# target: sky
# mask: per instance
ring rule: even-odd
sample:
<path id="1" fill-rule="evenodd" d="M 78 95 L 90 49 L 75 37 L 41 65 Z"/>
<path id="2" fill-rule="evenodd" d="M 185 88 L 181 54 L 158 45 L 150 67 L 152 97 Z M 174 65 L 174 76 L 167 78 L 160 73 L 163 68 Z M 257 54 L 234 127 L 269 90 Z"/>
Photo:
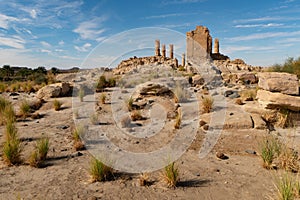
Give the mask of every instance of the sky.
<path id="1" fill-rule="evenodd" d="M 176 33 L 184 37 L 187 32 L 195 29 L 198 24 L 208 27 L 213 38 L 219 38 L 221 53 L 227 55 L 232 59 L 239 58 L 243 59 L 246 63 L 257 66 L 270 66 L 276 63 L 282 63 L 289 57 L 300 57 L 300 0 L 190 0 L 109 0 L 0 0 L 0 66 L 7 64 L 14 66 L 25 66 L 34 68 L 38 66 L 68 68 L 82 65 L 92 52 L 97 52 L 97 56 L 103 58 L 103 62 L 99 63 L 96 67 L 107 65 L 106 58 L 110 61 L 117 57 L 116 52 L 122 45 L 119 44 L 113 48 L 108 48 L 110 39 L 126 35 L 125 33 L 132 33 L 129 38 L 123 37 L 120 41 L 125 49 L 129 44 L 123 41 L 134 41 L 135 30 L 150 30 L 149 27 Z M 152 40 L 157 36 L 155 29 L 151 29 L 153 37 L 144 36 L 137 40 L 142 44 L 146 37 Z M 135 34 L 142 34 L 142 31 Z M 134 49 L 131 45 L 130 50 Z"/>

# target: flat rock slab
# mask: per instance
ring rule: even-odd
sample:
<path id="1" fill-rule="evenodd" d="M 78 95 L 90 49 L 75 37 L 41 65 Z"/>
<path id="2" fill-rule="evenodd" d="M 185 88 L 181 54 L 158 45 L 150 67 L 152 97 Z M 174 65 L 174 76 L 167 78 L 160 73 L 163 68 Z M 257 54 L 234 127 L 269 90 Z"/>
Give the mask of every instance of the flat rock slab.
<path id="1" fill-rule="evenodd" d="M 259 102 L 262 107 L 269 109 L 281 108 L 288 109 L 294 111 L 300 111 L 300 97 L 287 95 L 286 94 L 278 93 L 274 93 L 264 90 L 258 90 L 257 95 L 258 102 Z"/>
<path id="2" fill-rule="evenodd" d="M 236 111 L 230 112 L 230 110 L 227 114 L 223 128 L 224 129 L 252 129 L 253 127 L 253 122 L 251 118 L 250 114 L 242 111 Z"/>
<path id="3" fill-rule="evenodd" d="M 254 128 L 257 129 L 262 129 L 262 130 L 266 129 L 266 122 L 262 119 L 261 115 L 257 114 L 251 114 L 252 119 L 254 124 Z"/>

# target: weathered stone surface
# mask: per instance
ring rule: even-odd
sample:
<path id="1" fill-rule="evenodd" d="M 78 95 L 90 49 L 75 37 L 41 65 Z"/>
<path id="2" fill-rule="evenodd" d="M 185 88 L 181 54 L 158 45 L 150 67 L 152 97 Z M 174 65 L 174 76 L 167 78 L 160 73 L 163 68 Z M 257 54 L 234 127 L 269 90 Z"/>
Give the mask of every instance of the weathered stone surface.
<path id="1" fill-rule="evenodd" d="M 162 84 L 158 83 L 151 82 L 147 82 L 138 86 L 137 90 L 135 92 L 132 96 L 133 101 L 136 102 L 141 101 L 139 100 L 143 99 L 143 96 L 148 96 L 169 95 L 173 95 L 172 91 L 166 86 Z"/>
<path id="2" fill-rule="evenodd" d="M 271 72 L 267 72 L 263 73 L 259 73 L 258 76 L 259 79 L 258 86 L 263 89 L 272 92 L 279 92 L 284 94 L 297 95 L 299 94 L 299 81 L 296 75 L 291 74 L 287 73 Z"/>
<path id="3" fill-rule="evenodd" d="M 236 112 L 231 112 L 227 114 L 224 125 L 223 124 L 223 129 L 252 129 L 253 127 L 253 123 L 250 114 L 245 112 L 235 111 Z"/>
<path id="4" fill-rule="evenodd" d="M 196 75 L 192 77 L 192 84 L 194 87 L 198 85 L 203 85 L 205 82 L 204 78 L 199 75 Z"/>
<path id="5" fill-rule="evenodd" d="M 286 94 L 278 93 L 274 93 L 264 90 L 258 90 L 257 93 L 257 97 L 258 101 L 262 107 L 269 109 L 279 108 L 283 108 L 288 109 L 294 111 L 300 111 L 300 97 L 287 95 Z"/>
<path id="6" fill-rule="evenodd" d="M 237 74 L 238 76 L 238 80 L 244 82 L 242 83 L 250 84 L 254 84 L 258 82 L 258 79 L 254 73 L 244 72 L 246 73 L 241 73 Z"/>
<path id="7" fill-rule="evenodd" d="M 54 97 L 58 97 L 65 96 L 70 93 L 71 87 L 69 83 L 57 83 L 53 84 L 47 85 L 40 89 L 37 93 L 36 97 L 40 99 L 45 99 Z"/>
<path id="8" fill-rule="evenodd" d="M 257 129 L 265 129 L 266 127 L 266 122 L 262 119 L 261 115 L 257 114 L 251 114 L 252 119 L 254 124 L 254 128 Z"/>

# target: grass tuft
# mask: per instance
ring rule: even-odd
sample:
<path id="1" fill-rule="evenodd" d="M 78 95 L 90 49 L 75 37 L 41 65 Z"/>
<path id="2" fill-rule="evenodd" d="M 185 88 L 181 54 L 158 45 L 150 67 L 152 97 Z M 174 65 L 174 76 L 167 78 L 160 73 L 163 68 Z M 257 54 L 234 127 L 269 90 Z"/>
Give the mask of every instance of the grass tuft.
<path id="1" fill-rule="evenodd" d="M 166 183 L 167 183 L 168 187 L 174 188 L 178 185 L 179 179 L 179 171 L 177 167 L 175 166 L 175 162 L 173 162 L 171 163 L 166 166 L 165 166 L 163 174 L 163 178 Z"/>
<path id="2" fill-rule="evenodd" d="M 15 138 L 8 140 L 4 143 L 3 150 L 3 157 L 6 162 L 10 165 L 12 165 L 19 164 L 21 161 L 21 153 L 22 149 L 20 140 L 18 138 Z"/>
<path id="3" fill-rule="evenodd" d="M 62 102 L 56 99 L 53 101 L 53 106 L 55 111 L 59 111 L 61 109 L 62 103 Z"/>
<path id="4" fill-rule="evenodd" d="M 31 111 L 31 108 L 28 102 L 29 101 L 23 100 L 20 105 L 20 114 L 23 119 L 26 119 L 29 115 Z"/>
<path id="5" fill-rule="evenodd" d="M 273 167 L 272 165 L 275 158 L 279 157 L 280 154 L 282 149 L 282 144 L 278 139 L 273 136 L 271 136 L 263 139 L 263 140 L 260 144 L 261 158 L 262 156 L 263 162 L 263 167 L 267 169 L 272 169 Z"/>
<path id="6" fill-rule="evenodd" d="M 104 163 L 97 159 L 93 158 L 90 164 L 91 165 L 90 169 L 90 173 L 92 177 L 93 182 L 95 182 L 100 181 L 98 182 L 104 181 L 111 180 L 109 179 L 113 176 L 113 172 L 112 168 L 104 164 Z"/>
<path id="7" fill-rule="evenodd" d="M 214 101 L 214 99 L 210 96 L 206 96 L 202 98 L 202 109 L 203 113 L 210 113 L 213 107 Z"/>
<path id="8" fill-rule="evenodd" d="M 84 149 L 84 145 L 81 139 L 82 135 L 83 137 L 84 131 L 84 127 L 82 126 L 77 126 L 73 131 L 74 147 L 76 151 L 82 150 Z"/>

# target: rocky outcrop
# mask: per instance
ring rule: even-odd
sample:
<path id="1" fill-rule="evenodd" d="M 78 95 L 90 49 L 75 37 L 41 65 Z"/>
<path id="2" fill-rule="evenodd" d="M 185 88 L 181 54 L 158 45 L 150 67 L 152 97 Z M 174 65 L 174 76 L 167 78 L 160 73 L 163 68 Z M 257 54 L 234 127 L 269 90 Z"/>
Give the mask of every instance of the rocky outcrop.
<path id="1" fill-rule="evenodd" d="M 118 67 L 113 70 L 113 73 L 116 75 L 125 74 L 134 70 L 139 66 L 153 64 L 164 64 L 170 66 L 175 69 L 178 68 L 178 62 L 176 59 L 172 59 L 167 57 L 159 56 L 150 56 L 148 57 L 135 57 L 124 60 L 118 65 Z"/>
<path id="2" fill-rule="evenodd" d="M 262 107 L 269 109 L 282 108 L 288 109 L 292 111 L 300 111 L 300 97 L 294 96 L 289 95 L 280 93 L 276 93 L 264 90 L 258 90 L 257 93 L 257 97 L 258 101 Z"/>
<path id="3" fill-rule="evenodd" d="M 37 93 L 36 97 L 40 99 L 46 99 L 56 97 L 68 96 L 71 92 L 72 88 L 69 83 L 65 83 L 66 82 L 62 83 L 58 83 L 47 85 L 40 89 Z"/>
<path id="4" fill-rule="evenodd" d="M 263 89 L 272 92 L 279 92 L 284 94 L 293 95 L 299 95 L 299 81 L 296 75 L 287 73 L 271 72 L 266 72 L 264 73 L 259 73 L 258 76 L 259 79 L 258 86 Z"/>

